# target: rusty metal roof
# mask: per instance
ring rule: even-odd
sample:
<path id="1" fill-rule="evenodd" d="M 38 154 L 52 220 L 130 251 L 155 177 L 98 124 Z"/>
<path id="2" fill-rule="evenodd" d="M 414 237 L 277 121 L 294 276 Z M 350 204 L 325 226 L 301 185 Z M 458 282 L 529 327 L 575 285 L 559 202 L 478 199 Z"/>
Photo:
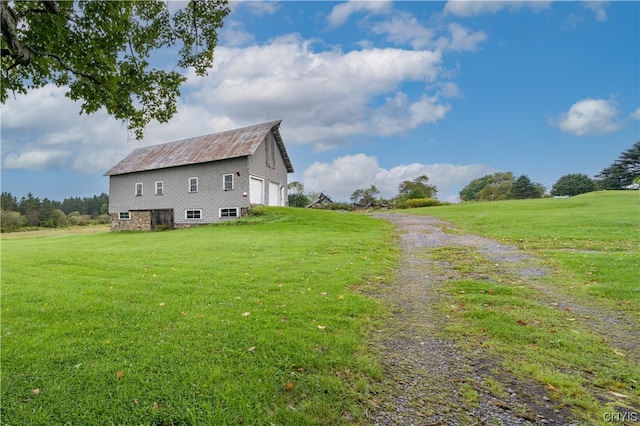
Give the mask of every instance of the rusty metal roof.
<path id="1" fill-rule="evenodd" d="M 278 120 L 219 133 L 207 135 L 151 146 L 136 149 L 107 172 L 104 176 L 108 176 L 201 163 L 253 155 L 268 133 L 272 132 L 289 173 L 294 172 L 279 131 L 279 126 L 282 120 Z"/>

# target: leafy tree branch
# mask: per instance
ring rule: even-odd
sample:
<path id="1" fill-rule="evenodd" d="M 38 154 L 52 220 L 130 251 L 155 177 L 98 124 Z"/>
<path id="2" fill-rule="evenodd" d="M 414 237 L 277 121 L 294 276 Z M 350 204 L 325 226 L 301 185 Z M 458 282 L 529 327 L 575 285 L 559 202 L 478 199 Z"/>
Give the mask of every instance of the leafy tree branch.
<path id="1" fill-rule="evenodd" d="M 197 75 L 203 76 L 212 67 L 218 32 L 229 12 L 227 0 L 192 0 L 172 14 L 166 1 L 154 0 L 137 0 L 124 2 L 104 1 L 18 1 L 0 0 L 0 22 L 2 29 L 0 52 L 1 77 L 0 102 L 5 103 L 10 93 L 22 93 L 51 84 L 68 88 L 66 97 L 82 101 L 81 113 L 91 113 L 103 108 L 114 118 L 126 120 L 137 138 L 142 138 L 145 126 L 152 120 L 166 122 L 175 114 L 180 85 L 185 81 L 184 74 L 175 70 L 159 70 L 152 67 L 150 59 L 159 49 L 175 46 L 179 47 L 176 67 L 184 69 L 193 68 Z"/>

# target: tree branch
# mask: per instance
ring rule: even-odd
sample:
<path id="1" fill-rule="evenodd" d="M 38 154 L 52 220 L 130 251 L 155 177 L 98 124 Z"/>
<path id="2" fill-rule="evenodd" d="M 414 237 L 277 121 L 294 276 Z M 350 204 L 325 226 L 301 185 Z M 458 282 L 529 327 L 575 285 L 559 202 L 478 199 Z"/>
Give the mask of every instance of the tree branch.
<path id="1" fill-rule="evenodd" d="M 45 7 L 50 13 L 59 14 L 59 5 L 57 1 L 51 0 L 44 0 L 43 3 Z"/>
<path id="2" fill-rule="evenodd" d="M 91 75 L 74 69 L 65 64 L 62 60 L 58 55 L 46 52 L 41 52 L 27 45 L 27 47 L 30 51 L 39 56 L 48 57 L 55 59 L 63 69 L 75 75 L 78 75 L 86 78 L 90 80 L 96 84 L 101 84 L 101 82 L 95 77 Z"/>
<path id="3" fill-rule="evenodd" d="M 16 62 L 12 67 L 16 64 L 23 65 L 29 64 L 31 59 L 31 55 L 26 46 L 25 46 L 19 41 L 16 25 L 16 17 L 13 10 L 6 1 L 0 1 L 0 25 L 2 28 L 2 37 L 7 42 L 10 55 L 14 58 Z M 2 56 L 5 56 L 4 51 Z"/>

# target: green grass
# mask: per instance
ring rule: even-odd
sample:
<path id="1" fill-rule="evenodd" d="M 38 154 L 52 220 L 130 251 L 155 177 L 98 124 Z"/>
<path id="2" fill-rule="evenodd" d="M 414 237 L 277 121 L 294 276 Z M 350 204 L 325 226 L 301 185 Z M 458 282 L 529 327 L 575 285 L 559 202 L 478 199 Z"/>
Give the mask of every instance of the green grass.
<path id="1" fill-rule="evenodd" d="M 366 403 L 381 376 L 379 357 L 368 349 L 366 336 L 384 320 L 387 310 L 361 290 L 375 289 L 379 282 L 392 279 L 398 253 L 392 225 L 363 215 L 301 209 L 265 209 L 259 215 L 222 225 L 167 232 L 114 233 L 2 235 L 1 350 L 2 383 L 0 417 L 5 425 L 100 424 L 170 425 L 229 424 L 278 424 L 286 425 L 366 423 Z M 546 303 L 537 288 L 518 276 L 507 276 L 473 249 L 446 246 L 426 254 L 449 263 L 463 276 L 444 285 L 449 302 L 440 307 L 451 323 L 448 332 L 461 344 L 493 353 L 505 369 L 524 378 L 534 378 L 558 403 L 570 406 L 587 422 L 595 423 L 615 405 L 638 404 L 640 366 L 589 328 L 589 320 Z M 640 214 L 637 191 L 591 193 L 573 198 L 462 204 L 404 211 L 441 217 L 468 232 L 483 234 L 520 247 L 550 269 L 550 275 L 535 280 L 583 303 L 638 316 L 640 297 L 637 281 Z M 480 396 L 470 383 L 463 394 L 470 405 Z M 505 390 L 496 379 L 485 384 L 498 397 Z M 629 399 L 612 398 L 610 391 L 628 395 Z"/>
<path id="2" fill-rule="evenodd" d="M 360 289 L 390 276 L 396 259 L 392 226 L 362 215 L 297 209 L 264 209 L 261 216 L 252 217 L 230 226 L 213 226 L 166 232 L 116 233 L 40 236 L 32 238 L 2 239 L 2 423 L 9 425 L 96 424 L 186 425 L 191 424 L 345 424 L 352 418 L 362 421 L 371 382 L 381 375 L 375 356 L 367 351 L 365 332 L 386 314 L 378 302 L 363 295 Z"/>
<path id="3" fill-rule="evenodd" d="M 567 292 L 589 298 L 595 297 L 604 303 L 613 303 L 633 313 L 640 313 L 640 286 L 638 280 L 640 265 L 640 200 L 638 191 L 607 191 L 586 194 L 570 198 L 468 203 L 412 210 L 411 213 L 435 216 L 453 223 L 469 232 L 487 236 L 519 247 L 539 257 L 557 270 L 556 284 L 564 288 Z"/>
<path id="4" fill-rule="evenodd" d="M 534 378 L 558 404 L 571 407 L 581 419 L 590 424 L 599 424 L 617 407 L 629 407 L 637 412 L 640 407 L 640 366 L 636 359 L 608 342 L 607 331 L 594 332 L 589 316 L 560 306 L 547 294 L 540 291 L 541 286 L 552 289 L 564 298 L 603 313 L 621 311 L 632 318 L 640 319 L 640 301 L 638 233 L 640 218 L 637 191 L 592 193 L 568 199 L 550 199 L 466 204 L 418 209 L 411 213 L 437 216 L 468 232 L 484 235 L 518 246 L 550 271 L 546 277 L 524 277 L 504 270 L 473 248 L 453 246 L 429 250 L 426 255 L 432 259 L 446 262 L 458 272 L 458 278 L 448 281 L 442 289 L 449 298 L 439 308 L 451 319 L 447 332 L 469 347 L 494 354 L 504 368 L 525 380 Z"/>

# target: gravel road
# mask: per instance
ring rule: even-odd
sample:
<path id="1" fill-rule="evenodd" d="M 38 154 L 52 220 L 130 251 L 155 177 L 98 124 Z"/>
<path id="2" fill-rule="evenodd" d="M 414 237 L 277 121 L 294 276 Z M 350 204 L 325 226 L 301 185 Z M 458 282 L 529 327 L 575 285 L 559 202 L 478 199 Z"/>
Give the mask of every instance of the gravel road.
<path id="1" fill-rule="evenodd" d="M 557 408 L 557 402 L 549 399 L 542 384 L 516 378 L 501 369 L 499 362 L 476 350 L 468 349 L 471 345 L 461 345 L 442 331 L 448 319 L 432 307 L 442 296 L 437 290 L 446 280 L 454 278 L 457 273 L 444 262 L 431 261 L 423 254 L 425 249 L 452 245 L 473 246 L 486 257 L 494 261 L 511 274 L 516 273 L 524 279 L 542 276 L 548 273 L 536 261 L 512 246 L 502 245 L 495 241 L 474 235 L 463 235 L 458 232 L 443 232 L 443 229 L 455 230 L 454 226 L 432 217 L 403 214 L 376 213 L 372 216 L 390 221 L 398 227 L 401 239 L 402 258 L 396 282 L 385 286 L 375 295 L 391 308 L 393 314 L 386 328 L 378 331 L 373 343 L 383 358 L 383 381 L 388 393 L 376 396 L 375 409 L 368 414 L 373 425 L 478 425 L 482 424 L 503 425 L 575 425 L 580 424 L 567 408 Z M 587 311 L 599 319 L 593 323 L 594 328 L 610 329 L 614 323 L 619 333 L 620 344 L 625 343 L 634 354 L 638 355 L 638 335 L 629 342 L 629 330 L 638 325 L 631 319 Z M 570 306 L 578 311 L 593 309 L 578 304 L 562 295 L 552 294 L 552 300 L 560 301 L 557 307 Z M 504 392 L 492 392 L 491 383 L 500 383 Z M 539 289 L 548 292 L 553 289 Z"/>

